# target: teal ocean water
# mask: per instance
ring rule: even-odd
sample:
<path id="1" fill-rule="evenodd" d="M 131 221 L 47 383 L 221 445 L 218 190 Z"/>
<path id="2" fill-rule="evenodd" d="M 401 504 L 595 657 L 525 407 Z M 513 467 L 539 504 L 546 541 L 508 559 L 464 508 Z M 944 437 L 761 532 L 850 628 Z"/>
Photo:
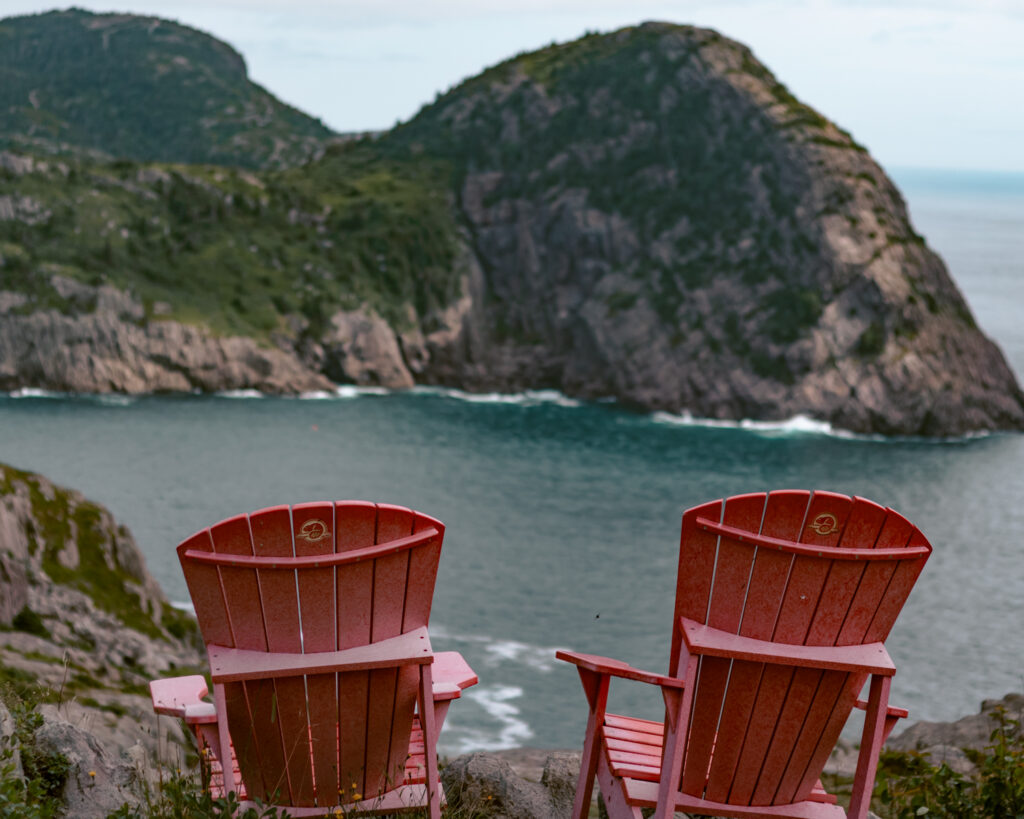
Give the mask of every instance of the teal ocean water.
<path id="1" fill-rule="evenodd" d="M 448 526 L 432 621 L 435 648 L 461 650 L 482 679 L 451 712 L 443 744 L 446 752 L 516 746 L 573 747 L 583 738 L 584 702 L 574 669 L 553 660 L 556 646 L 606 654 L 652 670 L 666 670 L 680 513 L 686 507 L 724 495 L 775 488 L 822 488 L 869 497 L 895 507 L 921 526 L 936 549 L 888 644 L 897 665 L 893 699 L 921 719 L 951 719 L 977 709 L 980 699 L 1024 689 L 1024 435 L 999 435 L 943 442 L 857 438 L 799 418 L 784 424 L 711 425 L 687 419 L 625 412 L 611 405 L 582 405 L 553 393 L 477 397 L 439 390 L 387 395 L 347 389 L 334 396 L 287 399 L 238 396 L 160 398 L 0 396 L 0 461 L 42 473 L 110 507 L 133 531 L 153 572 L 174 601 L 188 600 L 173 546 L 195 530 L 230 515 L 269 505 L 318 499 L 363 498 L 409 505 L 441 518 Z M 1001 345 L 1019 375 L 1024 366 L 1024 178 L 909 172 L 893 174 L 907 196 L 915 226 L 944 257 L 983 326 Z M 613 694 L 613 706 L 657 717 L 660 697 L 628 683 Z"/>

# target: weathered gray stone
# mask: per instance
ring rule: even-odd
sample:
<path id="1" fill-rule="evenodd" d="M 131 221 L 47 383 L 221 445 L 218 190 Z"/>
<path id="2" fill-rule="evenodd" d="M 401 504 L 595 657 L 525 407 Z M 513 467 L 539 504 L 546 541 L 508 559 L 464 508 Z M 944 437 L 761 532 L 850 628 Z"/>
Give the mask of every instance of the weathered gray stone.
<path id="1" fill-rule="evenodd" d="M 16 741 L 15 734 L 16 727 L 14 719 L 4 703 L 0 700 L 0 767 L 8 764 L 12 766 L 10 774 L 15 777 L 23 777 L 23 772 L 20 749 Z"/>
<path id="2" fill-rule="evenodd" d="M 61 796 L 67 816 L 89 819 L 104 817 L 125 804 L 138 804 L 143 784 L 138 752 L 127 749 L 122 753 L 119 748 L 104 746 L 95 736 L 63 719 L 54 706 L 42 706 L 44 722 L 34 733 L 35 750 L 48 754 L 59 754 L 67 760 L 68 770 Z"/>
<path id="3" fill-rule="evenodd" d="M 540 783 L 547 789 L 555 816 L 565 817 L 570 815 L 575 797 L 578 776 L 580 772 L 581 754 L 577 752 L 556 752 L 547 757 Z"/>
<path id="4" fill-rule="evenodd" d="M 442 769 L 442 781 L 448 802 L 457 809 L 468 811 L 473 815 L 483 815 L 497 819 L 564 819 L 570 814 L 579 762 L 579 754 L 553 753 L 546 761 L 540 783 L 530 781 L 517 773 L 507 761 L 496 754 L 476 753 L 455 758 Z"/>
<path id="5" fill-rule="evenodd" d="M 945 763 L 959 773 L 972 773 L 976 768 L 964 750 L 983 751 L 992 744 L 992 734 L 1000 725 L 996 715 L 1000 710 L 1006 718 L 1024 723 L 1024 694 L 1010 693 L 1000 700 L 986 700 L 982 702 L 980 712 L 949 723 L 919 721 L 888 740 L 886 747 L 891 750 L 906 751 L 918 751 L 927 755 L 936 766 Z"/>
<path id="6" fill-rule="evenodd" d="M 405 364 L 398 338 L 388 323 L 369 308 L 339 312 L 332 317 L 330 329 L 321 341 L 325 355 L 324 372 L 335 381 L 352 383 L 363 386 L 377 386 L 402 389 L 413 386 L 413 378 Z"/>
<path id="7" fill-rule="evenodd" d="M 145 322 L 142 303 L 128 294 L 106 285 L 95 288 L 57 275 L 51 280 L 55 290 L 69 302 L 72 313 L 44 310 L 25 315 L 16 310 L 18 299 L 0 294 L 0 338 L 0 390 L 27 386 L 58 391 L 94 393 L 142 393 L 158 391 L 216 391 L 252 389 L 278 394 L 292 394 L 334 387 L 326 377 L 309 369 L 293 351 L 260 346 L 255 340 L 241 337 L 218 337 L 203 329 L 167 320 Z"/>

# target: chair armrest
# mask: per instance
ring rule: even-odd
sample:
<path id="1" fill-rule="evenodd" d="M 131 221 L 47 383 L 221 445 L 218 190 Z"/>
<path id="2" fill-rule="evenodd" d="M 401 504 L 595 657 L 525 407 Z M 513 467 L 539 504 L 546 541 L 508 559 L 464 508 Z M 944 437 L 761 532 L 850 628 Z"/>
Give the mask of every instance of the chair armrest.
<path id="1" fill-rule="evenodd" d="M 433 695 L 435 701 L 452 699 L 460 697 L 462 690 L 478 683 L 479 679 L 473 670 L 466 662 L 460 653 L 452 651 L 435 653 L 432 667 Z"/>
<path id="2" fill-rule="evenodd" d="M 570 651 L 558 650 L 556 654 L 556 658 L 573 664 L 579 667 L 593 672 L 675 689 L 681 689 L 685 687 L 684 680 L 677 678 L 637 669 L 623 662 L 602 656 L 585 654 Z"/>
<path id="3" fill-rule="evenodd" d="M 205 679 L 198 675 L 184 677 L 170 678 L 150 681 L 150 691 L 154 710 L 158 713 L 181 718 L 190 724 L 198 724 L 216 722 L 215 705 L 202 699 L 209 693 Z"/>
<path id="4" fill-rule="evenodd" d="M 426 627 L 421 627 L 402 635 L 366 645 L 332 652 L 320 652 L 304 654 L 243 650 L 208 644 L 207 649 L 213 683 L 219 683 L 297 676 L 338 671 L 359 671 L 413 664 L 431 664 L 434 658 Z"/>
<path id="5" fill-rule="evenodd" d="M 679 625 L 687 650 L 693 654 L 818 669 L 868 673 L 891 677 L 895 672 L 895 667 L 881 642 L 849 646 L 811 646 L 780 643 L 745 637 L 727 632 L 681 617 Z"/>

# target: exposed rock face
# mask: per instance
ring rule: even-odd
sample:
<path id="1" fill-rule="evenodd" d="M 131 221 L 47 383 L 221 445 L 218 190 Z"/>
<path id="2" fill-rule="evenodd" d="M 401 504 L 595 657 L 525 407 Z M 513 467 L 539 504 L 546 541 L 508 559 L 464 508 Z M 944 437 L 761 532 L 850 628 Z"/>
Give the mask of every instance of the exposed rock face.
<path id="1" fill-rule="evenodd" d="M 156 775 L 155 760 L 162 733 L 181 743 L 181 729 L 165 720 L 159 724 L 144 689 L 152 678 L 190 672 L 203 661 L 197 629 L 190 617 L 172 610 L 130 535 L 105 509 L 39 476 L 0 466 L 0 642 L 0 661 L 19 696 L 46 698 L 51 703 L 41 706 L 42 723 L 34 733 L 35 753 L 62 752 L 71 764 L 64 794 L 71 816 L 103 816 L 120 805 L 141 777 Z M 0 733 L 9 734 L 4 708 L 0 708 Z M 26 694 L 26 687 L 38 685 L 50 694 Z"/>
<path id="2" fill-rule="evenodd" d="M 34 745 L 37 753 L 59 755 L 67 762 L 67 773 L 59 795 L 68 817 L 106 817 L 126 804 L 137 805 L 144 791 L 145 772 L 149 766 L 144 748 L 138 743 L 129 747 L 113 745 L 67 718 L 54 705 L 45 705 L 40 708 L 44 723 L 34 732 Z"/>
<path id="3" fill-rule="evenodd" d="M 461 756 L 449 762 L 441 772 L 446 798 L 450 804 L 468 814 L 511 819 L 560 819 L 571 813 L 580 763 L 580 754 L 572 752 L 540 752 L 535 755 L 543 757 L 543 769 L 538 781 L 533 776 L 532 766 L 512 766 L 503 754 L 475 753 Z"/>
<path id="4" fill-rule="evenodd" d="M 986 700 L 982 702 L 979 714 L 966 716 L 952 723 L 917 722 L 887 742 L 886 747 L 891 750 L 904 751 L 919 751 L 927 755 L 936 766 L 944 763 L 957 772 L 968 774 L 975 772 L 976 766 L 965 751 L 983 751 L 992 744 L 992 734 L 1000 725 L 999 714 L 1021 726 L 1024 715 L 1024 695 L 1012 693 L 999 700 Z"/>
<path id="5" fill-rule="evenodd" d="M 583 397 L 613 396 L 630 405 L 719 418 L 782 418 L 802 412 L 863 433 L 944 435 L 989 428 L 1020 428 L 1024 422 L 1024 398 L 999 350 L 981 333 L 941 261 L 912 229 L 898 191 L 875 162 L 850 136 L 796 100 L 744 47 L 707 30 L 661 24 L 646 25 L 516 58 L 463 85 L 388 137 L 416 150 L 468 157 L 459 199 L 484 276 L 485 298 L 473 304 L 488 338 L 449 380 L 471 388 L 513 390 L 544 385 Z"/>
<path id="6" fill-rule="evenodd" d="M 341 311 L 331 319 L 331 327 L 322 340 L 325 355 L 324 372 L 336 381 L 393 388 L 409 388 L 415 383 L 404 361 L 398 338 L 388 323 L 371 311 Z"/>
<path id="7" fill-rule="evenodd" d="M 0 292 L 0 389 L 12 389 L 25 385 L 58 391 L 103 393 L 108 392 L 135 393 L 196 390 L 207 392 L 250 388 L 272 393 L 289 394 L 332 388 L 329 379 L 306 366 L 292 350 L 262 347 L 252 339 L 240 337 L 219 338 L 202 329 L 167 320 L 144 321 L 143 305 L 126 293 L 109 286 L 92 287 L 55 275 L 50 284 L 65 299 L 64 312 L 52 309 L 22 314 L 23 295 Z"/>

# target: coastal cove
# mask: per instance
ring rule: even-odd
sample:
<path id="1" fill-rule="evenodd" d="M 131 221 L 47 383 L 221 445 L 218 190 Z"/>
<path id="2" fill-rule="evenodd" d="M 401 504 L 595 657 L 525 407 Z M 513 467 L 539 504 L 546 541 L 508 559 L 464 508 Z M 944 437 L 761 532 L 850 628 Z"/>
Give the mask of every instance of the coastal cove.
<path id="1" fill-rule="evenodd" d="M 364 498 L 406 504 L 438 517 L 448 525 L 433 617 L 434 646 L 463 652 L 482 680 L 445 729 L 445 752 L 517 746 L 575 747 L 582 737 L 584 708 L 575 673 L 553 661 L 556 646 L 610 655 L 653 670 L 665 669 L 680 514 L 684 508 L 725 494 L 785 487 L 830 489 L 887 502 L 922 527 L 936 550 L 888 644 L 898 668 L 892 701 L 911 709 L 911 719 L 948 720 L 977 710 L 979 700 L 1020 689 L 1024 643 L 1017 624 L 1024 582 L 1017 540 L 1023 528 L 1024 436 L 996 435 L 943 442 L 855 437 L 811 423 L 717 426 L 672 417 L 631 414 L 612 405 L 580 404 L 550 393 L 486 397 L 444 392 L 383 393 L 349 389 L 320 400 L 252 397 L 0 397 L 0 461 L 39 472 L 109 507 L 133 532 L 153 574 L 173 601 L 188 599 L 172 547 L 195 530 L 226 516 L 269 505 L 327 498 Z M 944 256 L 984 330 L 1000 343 L 1016 372 L 1024 372 L 1024 340 L 1016 313 L 1022 298 L 1017 234 L 1024 214 L 1024 194 L 940 185 L 910 175 L 904 184 L 916 226 Z M 628 689 L 615 706 L 658 712 L 659 702 Z"/>

